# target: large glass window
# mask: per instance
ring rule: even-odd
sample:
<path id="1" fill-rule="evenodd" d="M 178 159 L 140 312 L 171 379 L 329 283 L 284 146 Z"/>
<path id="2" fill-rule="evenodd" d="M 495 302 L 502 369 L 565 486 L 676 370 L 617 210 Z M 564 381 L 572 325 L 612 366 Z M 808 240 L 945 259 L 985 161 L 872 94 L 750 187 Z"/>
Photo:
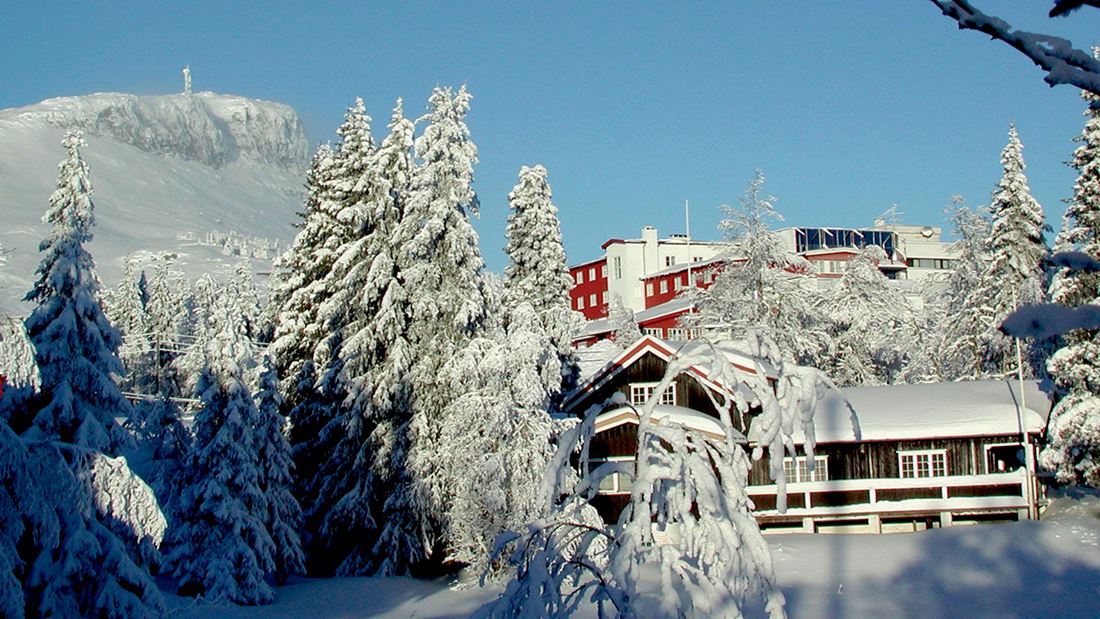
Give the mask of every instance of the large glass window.
<path id="1" fill-rule="evenodd" d="M 899 461 L 900 477 L 905 478 L 915 478 L 942 477 L 948 474 L 947 469 L 946 450 L 921 450 L 919 451 L 911 451 L 899 452 Z"/>
<path id="2" fill-rule="evenodd" d="M 599 494 L 626 494 L 631 491 L 632 481 L 632 475 L 624 472 L 613 472 L 601 478 L 599 484 Z M 634 460 L 632 456 L 617 456 L 619 457 L 599 458 L 594 458 L 590 460 L 590 469 L 594 470 L 606 462 L 621 462 L 630 464 L 630 469 L 633 470 L 633 462 Z"/>
<path id="3" fill-rule="evenodd" d="M 792 457 L 784 457 L 784 466 L 785 478 L 787 482 L 792 483 L 816 481 L 826 481 L 829 479 L 828 472 L 828 465 L 827 456 L 819 455 L 815 455 L 813 461 L 813 470 L 811 471 L 806 456 Z"/>

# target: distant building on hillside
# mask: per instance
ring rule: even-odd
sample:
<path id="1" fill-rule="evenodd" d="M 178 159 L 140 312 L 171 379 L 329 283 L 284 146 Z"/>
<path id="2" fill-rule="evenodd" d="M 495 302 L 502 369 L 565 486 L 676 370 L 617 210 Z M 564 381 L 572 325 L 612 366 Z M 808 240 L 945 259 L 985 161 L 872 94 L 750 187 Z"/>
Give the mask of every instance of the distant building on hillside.
<path id="1" fill-rule="evenodd" d="M 643 333 L 674 339 L 689 339 L 691 334 L 679 324 L 679 317 L 692 310 L 690 304 L 679 298 L 682 291 L 690 287 L 708 288 L 728 262 L 721 253 L 728 243 L 715 241 L 698 241 L 681 234 L 659 239 L 657 228 L 645 226 L 637 239 L 611 238 L 601 246 L 603 256 L 570 267 L 569 271 L 574 283 L 570 293 L 572 307 L 589 321 L 585 334 L 577 341 L 578 345 L 587 345 L 607 337 L 611 329 L 606 319 L 611 302 L 616 297 L 633 312 Z M 942 230 L 936 227 L 893 224 L 879 218 L 871 228 L 832 228 L 788 227 L 771 232 L 774 241 L 789 252 L 807 260 L 813 273 L 821 279 L 839 278 L 847 268 L 847 264 L 864 247 L 877 244 L 888 256 L 878 266 L 887 278 L 898 280 L 920 280 L 933 275 L 950 273 L 955 258 L 950 245 L 942 240 Z"/>

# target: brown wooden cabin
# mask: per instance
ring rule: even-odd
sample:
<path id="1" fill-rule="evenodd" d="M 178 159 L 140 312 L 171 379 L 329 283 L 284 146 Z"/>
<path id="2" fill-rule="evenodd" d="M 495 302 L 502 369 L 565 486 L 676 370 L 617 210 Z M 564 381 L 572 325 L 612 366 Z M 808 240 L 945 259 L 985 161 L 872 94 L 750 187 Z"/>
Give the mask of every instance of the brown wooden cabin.
<path id="1" fill-rule="evenodd" d="M 819 401 L 815 415 L 815 466 L 810 467 L 803 451 L 804 435 L 796 432 L 797 455 L 784 457 L 787 485 L 787 508 L 784 514 L 777 510 L 777 489 L 769 476 L 768 453 L 751 470 L 749 492 L 756 506 L 758 522 L 765 531 L 883 531 L 912 530 L 986 520 L 1012 520 L 1036 517 L 1040 490 L 1035 478 L 1034 440 L 1042 430 L 1050 403 L 1033 382 L 1025 384 L 1025 405 L 1017 406 L 1020 385 L 1003 380 L 956 383 L 848 388 Z M 632 404 L 639 405 L 653 392 L 645 392 L 663 377 L 667 364 L 679 345 L 647 335 L 587 379 L 563 404 L 566 411 L 579 416 L 619 392 Z M 674 389 L 654 411 L 655 417 L 680 422 L 701 431 L 722 432 L 706 389 L 717 390 L 702 367 L 676 378 Z M 637 417 L 628 407 L 609 407 L 598 417 L 590 457 L 595 461 L 617 460 L 632 461 L 637 449 Z M 606 477 L 593 503 L 608 524 L 616 522 L 629 497 L 629 479 L 621 475 Z M 754 441 L 749 411 L 746 430 L 738 414 L 733 417 L 735 429 Z M 752 371 L 751 363 L 730 359 L 743 370 Z"/>

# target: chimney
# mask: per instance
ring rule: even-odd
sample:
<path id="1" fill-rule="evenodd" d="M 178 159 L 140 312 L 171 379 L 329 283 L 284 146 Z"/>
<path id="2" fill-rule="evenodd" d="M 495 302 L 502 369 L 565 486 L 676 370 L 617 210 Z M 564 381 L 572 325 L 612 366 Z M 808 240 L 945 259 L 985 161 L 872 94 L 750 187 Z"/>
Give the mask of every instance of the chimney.
<path id="1" fill-rule="evenodd" d="M 647 275 L 659 270 L 659 258 L 658 229 L 652 226 L 646 226 L 642 228 L 643 252 L 643 274 Z"/>

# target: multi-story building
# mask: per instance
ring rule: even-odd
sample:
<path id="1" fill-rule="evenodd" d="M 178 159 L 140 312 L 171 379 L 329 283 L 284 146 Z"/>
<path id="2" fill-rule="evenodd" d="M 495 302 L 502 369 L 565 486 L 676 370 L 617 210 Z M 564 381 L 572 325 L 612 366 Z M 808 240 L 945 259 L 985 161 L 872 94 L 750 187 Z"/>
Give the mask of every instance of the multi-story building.
<path id="1" fill-rule="evenodd" d="M 721 242 L 693 240 L 682 234 L 660 239 L 656 228 L 647 225 L 638 239 L 610 239 L 601 246 L 602 257 L 569 267 L 574 283 L 570 296 L 573 309 L 582 313 L 589 322 L 587 332 L 577 343 L 586 344 L 607 337 L 611 327 L 606 319 L 611 301 L 616 297 L 633 312 L 642 332 L 660 337 L 684 340 L 691 335 L 679 323 L 679 318 L 692 309 L 681 297 L 681 292 L 690 287 L 708 288 L 728 261 L 719 254 L 727 245 Z M 954 258 L 950 244 L 941 240 L 941 228 L 893 224 L 879 218 L 869 229 L 788 227 L 770 233 L 775 242 L 792 254 L 806 259 L 812 272 L 823 280 L 839 278 L 847 268 L 847 263 L 868 245 L 878 245 L 887 257 L 877 265 L 888 278 L 900 280 L 917 280 L 951 271 Z"/>

